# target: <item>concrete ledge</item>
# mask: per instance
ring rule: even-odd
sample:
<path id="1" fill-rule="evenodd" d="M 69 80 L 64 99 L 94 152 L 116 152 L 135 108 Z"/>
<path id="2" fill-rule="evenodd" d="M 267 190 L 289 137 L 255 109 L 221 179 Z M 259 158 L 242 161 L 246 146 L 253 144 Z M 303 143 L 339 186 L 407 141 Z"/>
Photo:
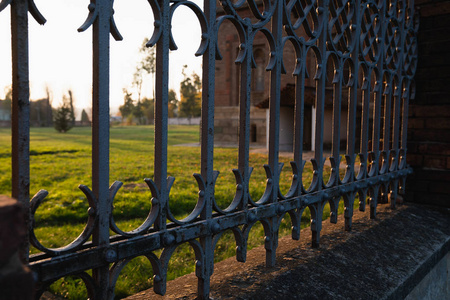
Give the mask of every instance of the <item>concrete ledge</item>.
<path id="1" fill-rule="evenodd" d="M 336 225 L 324 221 L 320 249 L 311 249 L 311 231 L 307 228 L 302 231 L 300 241 L 294 241 L 287 237 L 280 239 L 277 254 L 277 266 L 273 268 L 265 268 L 265 251 L 262 246 L 249 251 L 246 264 L 240 263 L 232 258 L 216 264 L 214 274 L 211 278 L 211 298 L 217 299 L 404 299 L 450 250 L 450 210 L 414 205 L 404 205 L 393 211 L 386 205 L 378 205 L 377 220 L 370 220 L 368 212 L 355 212 L 353 220 L 353 232 L 343 232 L 344 224 L 342 215 Z M 194 274 L 189 274 L 168 283 L 166 296 L 156 296 L 151 289 L 132 296 L 126 299 L 196 299 L 197 280 Z"/>

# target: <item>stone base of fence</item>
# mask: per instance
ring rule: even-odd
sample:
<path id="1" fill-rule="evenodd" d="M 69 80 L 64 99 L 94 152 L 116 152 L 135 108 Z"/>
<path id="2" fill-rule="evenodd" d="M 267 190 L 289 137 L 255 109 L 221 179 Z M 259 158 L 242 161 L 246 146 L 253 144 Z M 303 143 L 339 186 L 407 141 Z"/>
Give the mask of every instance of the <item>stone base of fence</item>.
<path id="1" fill-rule="evenodd" d="M 0 194 L 0 300 L 22 300 L 33 299 L 33 293 L 34 279 L 30 270 L 22 264 L 19 255 L 19 246 L 24 242 L 26 234 L 26 228 L 24 220 L 24 213 L 20 204 L 16 200 Z"/>
<path id="2" fill-rule="evenodd" d="M 263 246 L 249 251 L 246 264 L 237 262 L 233 257 L 215 265 L 214 273 L 211 279 L 211 299 L 413 299 L 450 299 L 450 210 L 414 205 L 402 205 L 392 211 L 387 204 L 378 206 L 377 220 L 369 220 L 369 212 L 354 212 L 352 232 L 345 232 L 343 216 L 336 225 L 324 221 L 320 249 L 311 249 L 311 231 L 307 228 L 302 230 L 300 241 L 295 241 L 287 237 L 280 239 L 277 251 L 277 265 L 273 268 L 265 268 L 265 251 Z M 155 295 L 151 289 L 132 296 L 126 299 L 195 299 L 197 284 L 195 274 L 189 274 L 168 283 L 166 296 Z"/>

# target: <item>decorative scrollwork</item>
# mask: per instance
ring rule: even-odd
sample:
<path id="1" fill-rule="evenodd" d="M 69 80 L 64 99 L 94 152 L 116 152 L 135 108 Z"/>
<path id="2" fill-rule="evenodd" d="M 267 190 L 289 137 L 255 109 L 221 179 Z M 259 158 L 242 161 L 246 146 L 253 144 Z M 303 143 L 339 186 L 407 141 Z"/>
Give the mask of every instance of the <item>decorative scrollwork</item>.
<path id="1" fill-rule="evenodd" d="M 34 2 L 34 0 L 28 0 L 28 9 L 30 13 L 33 17 L 40 25 L 44 25 L 46 23 L 46 19 L 45 18 L 40 12 L 36 6 Z M 0 3 L 0 12 L 4 10 L 7 6 L 11 4 L 13 0 L 2 0 Z"/>
<path id="2" fill-rule="evenodd" d="M 244 27 L 256 29 L 259 28 L 264 27 L 271 19 L 276 7 L 272 2 L 274 0 L 267 0 L 260 2 L 253 0 L 241 0 L 234 2 L 230 0 L 220 0 L 222 6 L 226 13 L 232 16 L 244 26 Z M 240 16 L 238 10 L 246 6 L 247 4 L 253 16 L 257 21 L 253 24 L 251 19 L 247 17 L 244 18 Z"/>
<path id="3" fill-rule="evenodd" d="M 388 23 L 386 27 L 385 38 L 385 59 L 387 67 L 392 70 L 397 69 L 400 61 L 400 54 L 401 50 L 400 46 L 401 40 L 401 35 L 399 30 L 399 26 L 397 20 L 391 19 Z"/>
<path id="4" fill-rule="evenodd" d="M 0 2 L 0 12 L 6 8 L 6 7 L 12 3 L 12 0 L 2 0 L 2 2 Z"/>
<path id="5" fill-rule="evenodd" d="M 154 31 L 152 36 L 149 40 L 146 45 L 147 47 L 151 47 L 155 45 L 158 41 L 162 33 L 162 23 L 161 10 L 157 0 L 148 0 L 149 3 L 152 9 L 154 18 Z"/>
<path id="6" fill-rule="evenodd" d="M 415 33 L 411 30 L 406 34 L 404 48 L 403 62 L 404 70 L 406 74 L 410 78 L 414 76 L 417 66 L 418 51 L 417 40 Z"/>
<path id="7" fill-rule="evenodd" d="M 121 230 L 116 224 L 114 220 L 113 214 L 110 215 L 110 229 L 116 233 L 126 237 L 130 237 L 145 234 L 154 223 L 159 213 L 159 204 L 158 195 L 156 191 L 156 187 L 152 181 L 146 178 L 145 181 L 149 187 L 152 192 L 153 196 L 151 200 L 152 207 L 149 212 L 148 215 L 142 224 L 137 228 L 133 230 L 126 232 Z M 115 196 L 122 185 L 122 182 L 118 181 L 115 181 L 110 188 L 109 202 L 112 208 Z"/>
<path id="8" fill-rule="evenodd" d="M 320 6 L 316 0 L 308 0 L 304 1 L 296 0 L 292 0 L 287 3 L 284 14 L 284 23 L 287 33 L 292 36 L 296 37 L 299 41 L 310 44 L 314 44 L 319 37 L 323 27 L 323 16 L 324 8 Z"/>
<path id="9" fill-rule="evenodd" d="M 42 245 L 36 237 L 34 232 L 35 222 L 35 215 L 36 211 L 44 199 L 48 194 L 48 192 L 44 190 L 40 190 L 30 201 L 31 215 L 30 214 L 31 219 L 29 231 L 30 233 L 30 242 L 33 246 L 42 251 L 52 256 L 56 256 L 64 253 L 76 251 L 78 249 L 89 239 L 92 234 L 95 224 L 97 217 L 97 212 L 96 205 L 97 201 L 91 190 L 87 187 L 83 185 L 78 186 L 83 192 L 86 196 L 89 204 L 88 215 L 88 220 L 86 225 L 82 233 L 72 242 L 68 245 L 63 247 L 57 248 L 48 248 Z"/>
<path id="10" fill-rule="evenodd" d="M 98 17 L 99 13 L 99 9 L 96 0 L 91 0 L 90 4 L 88 6 L 89 13 L 88 16 L 85 21 L 78 29 L 79 32 L 83 32 L 89 28 L 94 22 Z M 124 39 L 123 38 L 117 28 L 113 17 L 114 13 L 113 5 L 113 1 L 111 1 L 110 14 L 109 19 L 110 17 L 110 32 L 116 41 L 120 41 Z"/>
<path id="11" fill-rule="evenodd" d="M 214 31 L 217 35 L 219 31 L 219 29 L 223 22 L 226 20 L 230 21 L 235 27 L 238 33 L 241 45 L 245 45 L 247 40 L 247 38 L 245 30 L 242 24 L 232 17 L 233 16 L 225 15 L 218 18 L 217 18 Z M 239 52 L 238 55 L 236 59 L 236 63 L 242 63 L 244 60 L 247 54 L 246 48 L 247 47 L 243 46 L 238 48 Z M 222 59 L 222 55 L 220 52 L 218 42 L 218 38 L 216 38 L 216 57 L 217 61 Z"/>
<path id="12" fill-rule="evenodd" d="M 355 38 L 357 25 L 356 20 L 355 3 L 352 1 L 340 0 L 330 1 L 330 11 L 328 27 L 328 32 L 330 44 L 330 48 L 332 48 L 343 53 L 351 52 L 356 39 Z"/>
<path id="13" fill-rule="evenodd" d="M 361 27 L 360 46 L 361 50 L 361 58 L 368 63 L 376 63 L 379 57 L 381 44 L 381 23 L 380 18 L 377 7 L 372 4 L 367 4 L 364 8 L 362 12 Z"/>
<path id="14" fill-rule="evenodd" d="M 199 189 L 197 202 L 195 207 L 191 213 L 185 218 L 181 220 L 176 219 L 171 212 L 169 207 L 168 205 L 166 206 L 167 214 L 168 219 L 176 224 L 181 225 L 189 223 L 195 220 L 201 213 L 206 203 L 205 194 L 206 186 L 205 181 L 201 174 L 194 173 L 193 175 L 197 182 Z M 172 182 L 171 186 L 173 184 L 173 180 Z M 170 193 L 170 188 L 169 191 Z"/>
<path id="15" fill-rule="evenodd" d="M 157 289 L 159 288 L 158 284 L 161 280 L 160 281 L 161 275 L 161 262 L 155 254 L 151 252 L 151 253 L 144 255 L 148 259 L 152 266 L 154 284 L 154 289 L 157 294 L 163 294 Z M 120 274 L 123 269 L 133 258 L 129 258 L 124 260 L 119 261 L 113 264 L 110 270 L 110 282 L 112 287 L 115 287 Z M 109 298 L 112 299 L 114 298 L 114 289 L 111 288 Z"/>
<path id="16" fill-rule="evenodd" d="M 178 7 L 182 5 L 187 7 L 193 11 L 198 19 L 202 31 L 201 38 L 201 43 L 198 49 L 195 54 L 196 56 L 200 56 L 204 54 L 208 47 L 209 39 L 209 31 L 208 26 L 205 15 L 201 9 L 194 3 L 190 1 L 177 1 L 171 6 L 170 13 L 170 19 L 172 20 L 174 12 Z M 172 31 L 170 31 L 170 44 L 169 46 L 170 50 L 177 50 L 178 48 L 173 38 Z"/>

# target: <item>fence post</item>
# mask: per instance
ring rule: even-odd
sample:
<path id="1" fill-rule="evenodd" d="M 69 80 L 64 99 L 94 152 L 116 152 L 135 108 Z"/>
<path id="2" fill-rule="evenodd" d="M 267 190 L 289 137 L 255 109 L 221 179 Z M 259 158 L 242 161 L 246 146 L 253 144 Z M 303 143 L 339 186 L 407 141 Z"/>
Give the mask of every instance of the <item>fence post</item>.
<path id="1" fill-rule="evenodd" d="M 28 268 L 23 265 L 20 259 L 22 252 L 21 246 L 26 240 L 27 232 L 23 205 L 17 201 L 4 195 L 0 195 L 0 286 L 0 300 L 28 300 L 33 298 L 34 281 L 32 273 Z"/>

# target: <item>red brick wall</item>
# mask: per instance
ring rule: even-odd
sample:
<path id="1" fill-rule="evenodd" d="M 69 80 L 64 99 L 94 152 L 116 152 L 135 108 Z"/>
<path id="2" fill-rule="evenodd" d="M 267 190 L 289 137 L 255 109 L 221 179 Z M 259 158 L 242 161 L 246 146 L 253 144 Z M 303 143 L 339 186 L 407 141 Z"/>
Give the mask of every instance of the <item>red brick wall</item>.
<path id="1" fill-rule="evenodd" d="M 410 201 L 442 206 L 450 207 L 450 56 L 450 1 L 415 0 L 415 4 L 420 13 L 420 23 L 418 37 L 419 53 L 418 68 L 415 76 L 416 84 L 416 98 L 410 101 L 408 127 L 408 152 L 407 156 L 408 162 L 414 169 L 414 173 L 407 180 L 406 201 Z"/>
<path id="2" fill-rule="evenodd" d="M 218 47 L 222 56 L 222 60 L 216 60 L 215 89 L 215 105 L 219 107 L 222 106 L 237 106 L 239 102 L 238 98 L 238 94 L 240 70 L 239 66 L 235 64 L 240 43 L 238 33 L 233 24 L 228 21 L 224 21 L 219 29 L 218 40 Z M 286 74 L 281 77 L 281 88 L 283 88 L 289 83 L 294 83 L 294 78 L 292 75 L 296 62 L 296 58 L 293 52 L 293 47 L 288 43 L 284 50 L 283 61 L 286 68 Z M 262 50 L 264 54 L 264 70 L 268 64 L 270 51 L 267 40 L 262 33 L 258 33 L 255 37 L 253 44 L 253 51 Z M 265 71 L 264 92 L 252 92 L 252 104 L 256 104 L 269 97 L 270 73 Z M 312 56 L 312 50 L 309 54 L 308 71 L 310 78 L 306 79 L 306 85 L 311 86 L 315 86 L 314 78 L 315 70 L 315 57 Z M 241 9 L 238 14 L 243 18 L 251 18 L 253 23 L 256 21 L 250 11 L 246 9 Z M 217 15 L 222 13 L 220 8 Z M 269 28 L 270 22 L 267 26 Z"/>

